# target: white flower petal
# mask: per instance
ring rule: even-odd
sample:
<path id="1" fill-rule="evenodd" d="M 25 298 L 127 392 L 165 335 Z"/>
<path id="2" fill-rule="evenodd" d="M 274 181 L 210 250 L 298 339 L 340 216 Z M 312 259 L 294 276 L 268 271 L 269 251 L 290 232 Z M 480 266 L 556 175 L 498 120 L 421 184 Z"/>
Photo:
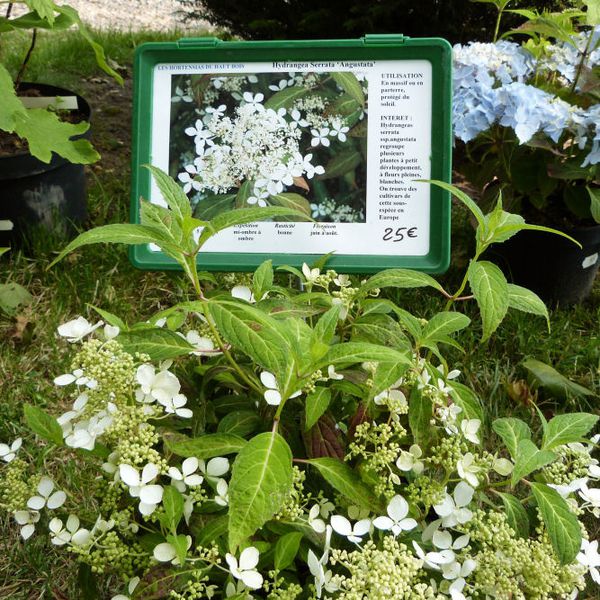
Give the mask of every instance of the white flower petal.
<path id="1" fill-rule="evenodd" d="M 159 544 L 154 548 L 153 555 L 155 559 L 161 562 L 169 562 L 173 560 L 176 556 L 176 550 L 170 543 L 165 542 L 160 544 Z"/>
<path id="2" fill-rule="evenodd" d="M 35 530 L 35 526 L 32 524 L 28 524 L 24 526 L 21 529 L 20 533 L 23 539 L 26 540 L 30 538 L 33 534 Z"/>
<path id="3" fill-rule="evenodd" d="M 330 522 L 332 527 L 337 533 L 346 537 L 352 534 L 352 528 L 351 524 L 349 520 L 343 516 L 339 515 L 332 515 Z"/>
<path id="4" fill-rule="evenodd" d="M 66 493 L 63 491 L 57 491 L 48 498 L 47 503 L 47 507 L 52 510 L 58 508 L 63 505 L 66 500 Z"/>
<path id="5" fill-rule="evenodd" d="M 272 389 L 278 389 L 277 382 L 275 377 L 271 372 L 263 371 L 260 375 L 261 381 L 265 387 Z"/>
<path id="6" fill-rule="evenodd" d="M 206 474 L 211 477 L 219 477 L 223 475 L 228 472 L 229 468 L 229 460 L 224 457 L 214 457 L 207 462 L 206 469 Z"/>
<path id="7" fill-rule="evenodd" d="M 152 463 L 148 463 L 148 464 L 144 466 L 141 476 L 141 483 L 144 484 L 148 483 L 157 477 L 159 470 L 158 466 Z"/>
<path id="8" fill-rule="evenodd" d="M 158 485 L 146 485 L 141 488 L 139 496 L 141 503 L 148 504 L 157 504 L 161 502 L 163 495 L 163 490 L 162 486 Z"/>
<path id="9" fill-rule="evenodd" d="M 380 516 L 373 520 L 373 525 L 377 528 L 381 530 L 387 530 L 391 529 L 394 524 L 393 520 L 386 516 Z"/>
<path id="10" fill-rule="evenodd" d="M 278 390 L 270 389 L 264 392 L 264 396 L 266 403 L 273 406 L 277 406 L 281 403 L 282 397 Z"/>
<path id="11" fill-rule="evenodd" d="M 92 538 L 92 535 L 90 531 L 86 529 L 81 529 L 74 533 L 71 540 L 74 545 L 79 546 L 83 546 L 87 545 Z"/>
<path id="12" fill-rule="evenodd" d="M 241 579 L 246 586 L 251 589 L 258 589 L 262 587 L 263 581 L 263 576 L 256 571 L 241 571 Z"/>
<path id="13" fill-rule="evenodd" d="M 35 510 L 39 510 L 43 509 L 46 503 L 46 499 L 40 496 L 32 496 L 34 497 L 29 498 L 27 502 L 27 505 L 30 509 Z"/>
<path id="14" fill-rule="evenodd" d="M 126 464 L 120 464 L 119 467 L 119 472 L 121 480 L 129 487 L 135 487 L 139 486 L 141 482 L 139 472 L 135 468 L 130 465 Z"/>
<path id="15" fill-rule="evenodd" d="M 408 513 L 409 507 L 407 502 L 401 495 L 397 495 L 392 498 L 387 508 L 388 515 L 395 521 L 397 522 L 404 518 Z"/>
<path id="16" fill-rule="evenodd" d="M 254 569 L 258 563 L 260 557 L 258 549 L 254 547 L 250 546 L 243 550 L 240 555 L 239 562 L 239 566 L 240 570 L 249 570 Z"/>

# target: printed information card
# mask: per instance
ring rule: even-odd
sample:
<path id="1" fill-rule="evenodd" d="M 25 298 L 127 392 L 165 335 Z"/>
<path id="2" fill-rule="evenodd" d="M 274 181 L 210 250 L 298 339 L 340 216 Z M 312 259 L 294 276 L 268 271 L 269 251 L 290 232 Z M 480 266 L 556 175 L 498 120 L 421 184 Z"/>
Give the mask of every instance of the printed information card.
<path id="1" fill-rule="evenodd" d="M 209 241 L 202 252 L 270 253 L 287 254 L 409 255 L 424 256 L 430 251 L 430 185 L 415 181 L 432 177 L 432 66 L 429 60 L 363 60 L 359 61 L 155 64 L 153 72 L 151 162 L 179 181 L 199 219 L 208 219 L 231 208 L 278 206 L 292 207 L 313 220 L 307 223 L 298 218 L 280 218 L 225 230 Z M 154 183 L 149 194 L 151 202 L 164 203 Z"/>

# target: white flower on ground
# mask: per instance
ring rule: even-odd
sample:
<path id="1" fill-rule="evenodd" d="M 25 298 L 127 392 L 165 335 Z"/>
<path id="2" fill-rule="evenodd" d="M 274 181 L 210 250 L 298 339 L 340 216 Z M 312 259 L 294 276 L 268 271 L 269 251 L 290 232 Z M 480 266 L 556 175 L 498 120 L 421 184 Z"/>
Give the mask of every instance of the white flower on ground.
<path id="1" fill-rule="evenodd" d="M 350 541 L 358 544 L 362 542 L 362 537 L 370 531 L 371 525 L 371 519 L 363 519 L 358 521 L 352 526 L 351 522 L 346 517 L 339 515 L 332 515 L 330 522 L 332 527 L 335 532 L 345 537 Z"/>
<path id="2" fill-rule="evenodd" d="M 440 503 L 433 506 L 434 510 L 441 518 L 441 523 L 443 527 L 450 528 L 455 527 L 458 523 L 463 524 L 471 520 L 473 516 L 472 511 L 466 508 L 470 503 L 474 494 L 474 489 L 462 480 L 456 487 L 451 497 L 446 491 L 446 498 Z"/>
<path id="3" fill-rule="evenodd" d="M 150 463 L 144 466 L 141 475 L 139 471 L 131 465 L 125 464 L 119 465 L 119 471 L 122 482 L 129 488 L 129 492 L 131 496 L 140 498 L 139 509 L 141 514 L 145 515 L 149 515 L 153 513 L 157 506 L 162 501 L 163 489 L 160 485 L 150 483 L 159 475 L 159 467 L 152 463 Z"/>
<path id="4" fill-rule="evenodd" d="M 122 595 L 124 594 L 120 594 L 113 596 L 111 600 L 130 600 L 130 597 L 133 593 L 140 581 L 140 577 L 134 577 L 129 581 L 127 589 L 128 589 L 128 596 Z"/>
<path id="5" fill-rule="evenodd" d="M 20 510 L 14 512 L 13 516 L 17 524 L 21 526 L 20 536 L 25 540 L 29 539 L 33 534 L 35 530 L 35 525 L 40 519 L 40 513 L 36 511 Z"/>
<path id="6" fill-rule="evenodd" d="M 476 488 L 479 484 L 479 480 L 477 475 L 481 470 L 481 468 L 475 464 L 475 457 L 472 453 L 468 452 L 462 458 L 457 461 L 457 470 L 460 477 L 468 482 L 472 487 Z"/>
<path id="7" fill-rule="evenodd" d="M 228 506 L 228 486 L 227 481 L 223 479 L 219 479 L 216 488 L 217 494 L 214 499 L 215 503 L 221 506 Z"/>
<path id="8" fill-rule="evenodd" d="M 250 303 L 255 303 L 256 301 L 251 289 L 248 286 L 238 285 L 231 288 L 231 293 L 232 297 L 244 300 Z"/>
<path id="9" fill-rule="evenodd" d="M 267 389 L 264 393 L 264 398 L 268 405 L 277 406 L 281 403 L 282 399 L 275 376 L 271 372 L 263 371 L 260 376 L 261 381 Z M 289 396 L 289 398 L 294 398 L 300 396 L 303 391 L 299 390 Z"/>
<path id="10" fill-rule="evenodd" d="M 399 535 L 402 531 L 409 531 L 417 526 L 417 522 L 412 518 L 407 518 L 409 510 L 409 506 L 406 500 L 401 495 L 395 495 L 392 499 L 387 507 L 388 516 L 382 516 L 378 517 L 373 521 L 373 525 L 379 529 L 384 530 L 391 530 L 395 537 Z"/>
<path id="11" fill-rule="evenodd" d="M 194 487 L 201 485 L 204 479 L 202 475 L 196 473 L 199 466 L 199 462 L 197 458 L 193 457 L 189 457 L 184 460 L 180 471 L 177 467 L 169 467 L 168 474 L 171 478 L 173 486 L 179 491 L 183 493 L 187 490 L 187 486 Z"/>
<path id="12" fill-rule="evenodd" d="M 9 463 L 16 458 L 16 454 L 22 445 L 22 438 L 18 438 L 9 446 L 4 443 L 0 443 L 0 457 L 4 462 Z"/>
<path id="13" fill-rule="evenodd" d="M 154 366 L 147 364 L 139 366 L 136 372 L 136 380 L 140 385 L 140 389 L 136 390 L 136 400 L 143 402 L 152 402 L 156 400 L 163 402 L 170 400 L 180 391 L 180 382 L 174 374 L 165 369 L 156 373 Z"/>
<path id="14" fill-rule="evenodd" d="M 38 494 L 28 499 L 27 506 L 34 511 L 39 511 L 46 507 L 49 509 L 53 510 L 63 505 L 66 500 L 66 495 L 64 491 L 57 491 L 53 493 L 55 485 L 52 479 L 43 475 L 37 487 Z"/>
<path id="15" fill-rule="evenodd" d="M 461 430 L 464 437 L 468 440 L 475 444 L 479 444 L 480 440 L 477 434 L 479 429 L 481 425 L 481 421 L 478 419 L 463 419 L 460 424 Z"/>
<path id="16" fill-rule="evenodd" d="M 179 565 L 180 563 L 179 559 L 177 556 L 177 552 L 174 546 L 167 542 L 158 544 L 153 551 L 153 555 L 156 560 L 160 562 L 169 562 L 174 565 Z M 187 546 L 188 550 L 191 547 L 192 539 L 190 535 L 186 536 Z"/>
<path id="17" fill-rule="evenodd" d="M 92 325 L 88 320 L 81 316 L 77 317 L 77 318 L 60 325 L 57 329 L 59 335 L 66 338 L 69 342 L 74 343 L 81 340 L 92 332 L 97 328 L 104 324 L 103 321 L 98 321 L 96 324 Z"/>
<path id="18" fill-rule="evenodd" d="M 193 414 L 192 409 L 184 408 L 187 402 L 186 396 L 182 394 L 176 394 L 174 397 L 165 401 L 158 401 L 165 409 L 166 413 L 173 414 L 182 418 L 192 418 Z"/>
<path id="19" fill-rule="evenodd" d="M 80 522 L 78 516 L 71 514 L 64 525 L 62 520 L 54 517 L 49 524 L 49 528 L 51 535 L 51 542 L 55 545 L 64 545 L 70 542 L 76 546 L 84 546 L 90 541 L 92 536 L 90 530 L 83 528 L 80 529 Z"/>
<path id="20" fill-rule="evenodd" d="M 588 567 L 590 575 L 595 582 L 600 585 L 600 573 L 598 569 L 600 566 L 600 555 L 598 552 L 598 542 L 597 540 L 590 542 L 589 540 L 583 539 L 580 551 L 576 557 L 577 562 L 584 566 Z"/>
<path id="21" fill-rule="evenodd" d="M 401 470 L 405 472 L 412 471 L 417 475 L 421 474 L 425 468 L 424 464 L 420 459 L 423 453 L 419 445 L 415 444 L 410 446 L 409 451 L 402 451 L 400 456 L 396 462 L 396 466 Z"/>
<path id="22" fill-rule="evenodd" d="M 239 561 L 230 553 L 226 553 L 226 560 L 229 566 L 230 572 L 233 577 L 242 581 L 249 589 L 260 589 L 263 583 L 263 577 L 256 569 L 259 559 L 259 552 L 255 547 L 251 546 L 243 550 L 239 557 Z"/>
<path id="23" fill-rule="evenodd" d="M 333 576 L 333 575 L 331 570 L 324 571 L 324 563 L 323 559 L 319 560 L 312 550 L 308 550 L 307 562 L 309 569 L 315 580 L 315 585 L 317 598 L 320 598 L 324 588 L 327 593 L 335 593 L 340 587 L 331 581 Z"/>

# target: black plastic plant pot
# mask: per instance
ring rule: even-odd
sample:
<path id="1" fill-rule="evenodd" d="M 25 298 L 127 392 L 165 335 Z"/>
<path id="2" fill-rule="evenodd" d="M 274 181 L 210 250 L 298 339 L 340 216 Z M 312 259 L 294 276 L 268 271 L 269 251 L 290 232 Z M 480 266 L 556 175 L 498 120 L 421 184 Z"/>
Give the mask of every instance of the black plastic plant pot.
<path id="1" fill-rule="evenodd" d="M 504 243 L 493 246 L 489 251 L 489 256 L 503 271 L 509 281 L 527 288 L 535 292 L 547 303 L 554 305 L 568 305 L 581 302 L 590 294 L 600 265 L 600 225 L 574 228 L 566 233 L 581 243 L 582 249 L 559 235 L 536 231 L 522 231 Z"/>
<path id="2" fill-rule="evenodd" d="M 50 163 L 43 163 L 27 152 L 0 157 L 0 247 L 7 246 L 15 247 L 22 246 L 31 239 L 33 232 L 38 232 L 42 235 L 51 234 L 63 237 L 71 235 L 75 232 L 75 226 L 87 218 L 86 202 L 87 196 L 84 166 L 70 163 L 54 153 Z M 67 90 L 53 86 L 42 84 L 22 83 L 20 90 L 36 89 L 44 96 L 77 96 L 78 110 L 83 120 L 88 120 L 91 112 L 88 103 L 81 97 Z M 88 132 L 80 137 L 88 137 Z"/>

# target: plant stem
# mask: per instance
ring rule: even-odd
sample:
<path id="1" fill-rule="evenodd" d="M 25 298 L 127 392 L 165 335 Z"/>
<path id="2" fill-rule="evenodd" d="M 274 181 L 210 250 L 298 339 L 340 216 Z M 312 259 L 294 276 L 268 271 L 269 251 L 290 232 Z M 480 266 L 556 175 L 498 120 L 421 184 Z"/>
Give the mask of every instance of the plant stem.
<path id="1" fill-rule="evenodd" d="M 5 17 L 7 20 L 10 16 L 12 11 L 13 3 L 14 2 L 9 2 L 7 8 L 5 16 Z"/>
<path id="2" fill-rule="evenodd" d="M 22 64 L 15 80 L 15 90 L 19 91 L 18 90 L 24 73 L 32 53 L 35 47 L 37 35 L 37 30 L 35 27 L 32 32 L 32 36 L 31 43 L 28 50 L 24 60 Z"/>
<path id="3" fill-rule="evenodd" d="M 575 92 L 578 81 L 583 69 L 584 64 L 589 52 L 593 36 L 593 31 L 590 31 L 587 43 L 583 52 L 582 53 L 581 59 L 578 64 L 576 73 L 572 84 L 570 90 L 571 94 Z"/>

